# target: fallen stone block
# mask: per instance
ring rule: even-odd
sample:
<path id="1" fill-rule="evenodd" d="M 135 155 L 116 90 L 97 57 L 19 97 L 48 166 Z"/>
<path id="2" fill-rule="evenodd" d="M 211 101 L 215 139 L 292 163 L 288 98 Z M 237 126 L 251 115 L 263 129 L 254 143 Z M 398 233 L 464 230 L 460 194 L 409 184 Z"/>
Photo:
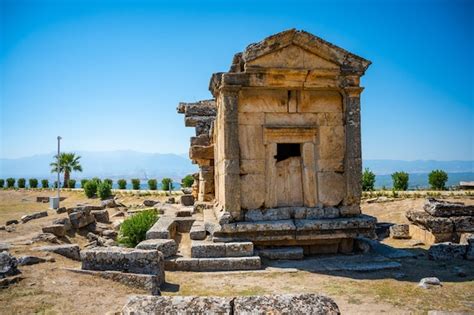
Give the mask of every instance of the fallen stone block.
<path id="1" fill-rule="evenodd" d="M 180 197 L 180 201 L 183 206 L 193 206 L 194 204 L 194 197 L 192 195 L 188 194 L 189 195 L 183 195 Z"/>
<path id="2" fill-rule="evenodd" d="M 0 243 L 0 252 L 3 251 L 8 251 L 11 247 L 12 246 L 8 243 L 2 243 L 4 242 Z"/>
<path id="3" fill-rule="evenodd" d="M 6 224 L 4 225 L 8 226 L 14 224 L 19 224 L 19 221 L 15 219 L 11 220 L 6 221 Z"/>
<path id="4" fill-rule="evenodd" d="M 103 223 L 110 223 L 108 211 L 104 209 L 105 210 L 95 210 L 91 211 L 91 214 L 94 216 L 95 220 L 95 221 Z"/>
<path id="5" fill-rule="evenodd" d="M 212 209 L 213 207 L 212 203 L 208 202 L 200 201 L 195 201 L 194 206 L 194 213 L 203 213 L 203 210 L 208 209 Z"/>
<path id="6" fill-rule="evenodd" d="M 46 262 L 47 260 L 43 258 L 34 256 L 23 256 L 18 259 L 18 265 L 22 266 L 27 265 L 32 265 Z"/>
<path id="7" fill-rule="evenodd" d="M 122 309 L 122 314 L 126 315 L 139 314 L 223 314 L 233 314 L 231 301 L 232 302 L 233 298 L 227 297 L 208 297 L 202 296 L 198 297 L 192 296 L 131 296 L 127 303 Z"/>
<path id="8" fill-rule="evenodd" d="M 180 210 L 176 212 L 176 217 L 191 217 L 192 215 L 192 211 L 190 210 Z"/>
<path id="9" fill-rule="evenodd" d="M 62 237 L 65 236 L 66 232 L 65 226 L 60 224 L 54 224 L 52 225 L 46 226 L 42 228 L 43 233 L 49 233 L 53 234 L 58 237 Z"/>
<path id="10" fill-rule="evenodd" d="M 70 219 L 67 217 L 63 218 L 56 219 L 52 222 L 53 224 L 54 225 L 63 225 L 65 230 L 68 231 L 72 229 L 72 227 Z"/>
<path id="11" fill-rule="evenodd" d="M 465 216 L 474 216 L 474 205 L 466 205 L 462 203 L 456 202 L 451 202 L 438 200 L 433 198 L 428 198 L 424 205 L 424 210 L 431 215 L 437 217 L 442 217 Z"/>
<path id="12" fill-rule="evenodd" d="M 61 207 L 57 209 L 56 208 L 56 213 L 59 214 L 65 213 L 67 212 L 67 208 L 65 207 Z"/>
<path id="13" fill-rule="evenodd" d="M 106 230 L 102 232 L 102 236 L 103 236 L 107 238 L 114 239 L 117 237 L 118 233 L 114 230 Z"/>
<path id="14" fill-rule="evenodd" d="M 81 208 L 76 208 L 73 212 L 69 213 L 69 217 L 72 227 L 76 229 L 82 228 L 90 224 L 95 222 L 95 217 L 91 214 L 91 210 L 85 207 L 83 209 Z"/>
<path id="15" fill-rule="evenodd" d="M 4 252 L 0 252 L 0 279 L 2 279 L 7 277 L 16 275 L 20 273 L 21 272 L 17 269 L 18 263 L 17 259 L 9 253 L 5 251 Z"/>
<path id="16" fill-rule="evenodd" d="M 458 233 L 474 232 L 474 216 L 459 216 L 457 217 L 452 217 L 451 220 L 453 221 L 454 227 L 454 231 Z"/>
<path id="17" fill-rule="evenodd" d="M 69 268 L 65 269 L 76 273 L 91 275 L 100 277 L 105 279 L 109 279 L 113 281 L 121 283 L 130 287 L 136 288 L 148 291 L 152 295 L 161 295 L 160 286 L 162 283 L 159 276 L 155 275 L 128 273 L 117 271 L 99 271 L 91 270 L 73 269 Z"/>
<path id="18" fill-rule="evenodd" d="M 434 286 L 442 286 L 442 285 L 439 279 L 435 277 L 429 277 L 421 279 L 418 285 L 420 287 L 424 289 L 426 289 L 430 288 Z"/>
<path id="19" fill-rule="evenodd" d="M 38 212 L 22 216 L 20 219 L 21 222 L 23 223 L 27 223 L 27 222 L 32 220 L 37 219 L 48 216 L 48 215 L 47 211 L 40 211 L 42 212 Z"/>
<path id="20" fill-rule="evenodd" d="M 3 278 L 0 277 L 0 288 L 7 288 L 11 285 L 19 282 L 25 278 L 20 275 L 16 275 L 14 276 Z"/>
<path id="21" fill-rule="evenodd" d="M 474 233 L 462 233 L 460 237 L 460 239 L 459 243 L 463 245 L 467 245 L 474 244 Z"/>
<path id="22" fill-rule="evenodd" d="M 233 313 L 236 314 L 330 314 L 332 315 L 341 314 L 337 305 L 331 298 L 321 295 L 315 294 L 287 294 L 283 295 L 259 296 L 249 296 L 235 297 L 233 305 Z"/>
<path id="23" fill-rule="evenodd" d="M 59 245 L 45 246 L 32 249 L 35 250 L 50 252 L 55 253 L 74 260 L 80 261 L 80 250 L 79 245 L 75 244 L 67 244 L 63 245 Z"/>
<path id="24" fill-rule="evenodd" d="M 157 250 L 161 252 L 165 258 L 175 255 L 176 255 L 178 249 L 175 240 L 171 239 L 149 239 L 151 240 L 146 240 L 139 243 L 135 248 L 139 249 L 148 250 Z"/>
<path id="25" fill-rule="evenodd" d="M 164 281 L 164 267 L 163 254 L 156 250 L 145 250 L 132 248 L 112 247 L 98 247 L 81 251 L 82 269 L 87 270 L 107 271 L 108 270 L 142 274 L 148 274 L 160 276 L 162 281 Z"/>
<path id="26" fill-rule="evenodd" d="M 58 239 L 54 234 L 48 233 L 39 233 L 39 234 L 33 237 L 32 240 L 33 244 L 35 242 L 45 242 L 49 243 L 58 244 L 60 243 Z"/>
<path id="27" fill-rule="evenodd" d="M 151 200 L 144 200 L 143 203 L 144 206 L 148 207 L 152 207 L 157 204 L 159 203 L 159 201 Z"/>
<path id="28" fill-rule="evenodd" d="M 463 245 L 449 242 L 443 242 L 445 243 L 440 243 L 432 245 L 428 251 L 428 256 L 430 260 L 444 260 L 461 259 L 465 258 L 468 247 L 467 245 Z"/>
<path id="29" fill-rule="evenodd" d="M 258 254 L 260 257 L 272 260 L 296 260 L 303 259 L 304 257 L 304 252 L 302 247 L 283 247 L 281 248 L 267 248 L 258 250 Z"/>
<path id="30" fill-rule="evenodd" d="M 36 202 L 45 203 L 49 203 L 49 201 L 50 197 L 37 196 L 36 198 Z"/>
<path id="31" fill-rule="evenodd" d="M 396 224 L 391 226 L 390 227 L 390 236 L 395 239 L 410 239 L 411 237 L 409 231 L 409 225 L 407 224 Z"/>
<path id="32" fill-rule="evenodd" d="M 119 206 L 114 199 L 109 199 L 105 200 L 102 200 L 101 202 L 101 206 L 105 208 L 115 208 Z"/>
<path id="33" fill-rule="evenodd" d="M 439 234 L 440 233 L 454 233 L 454 224 L 450 218 L 440 217 L 436 217 L 422 211 L 407 211 L 406 216 L 408 220 L 412 223 L 425 229 L 433 233 Z"/>

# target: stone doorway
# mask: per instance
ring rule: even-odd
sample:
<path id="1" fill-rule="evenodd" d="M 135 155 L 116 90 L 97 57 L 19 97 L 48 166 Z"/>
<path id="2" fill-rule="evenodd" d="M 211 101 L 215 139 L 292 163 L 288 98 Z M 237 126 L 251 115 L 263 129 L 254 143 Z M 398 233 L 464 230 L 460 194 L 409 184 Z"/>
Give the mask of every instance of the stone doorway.
<path id="1" fill-rule="evenodd" d="M 302 165 L 301 148 L 301 144 L 297 143 L 277 143 L 277 154 L 275 155 L 276 163 L 275 162 L 276 170 L 276 183 L 277 207 L 294 206 L 303 206 L 304 202 L 303 197 Z"/>

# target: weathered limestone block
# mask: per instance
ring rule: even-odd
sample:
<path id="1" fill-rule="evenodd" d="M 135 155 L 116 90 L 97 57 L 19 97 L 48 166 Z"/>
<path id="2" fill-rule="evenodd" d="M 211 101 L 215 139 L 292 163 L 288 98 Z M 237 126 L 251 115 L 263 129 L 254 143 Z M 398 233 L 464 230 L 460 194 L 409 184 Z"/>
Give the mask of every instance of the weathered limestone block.
<path id="1" fill-rule="evenodd" d="M 288 111 L 287 104 L 288 96 L 286 90 L 274 90 L 265 89 L 261 90 L 241 90 L 239 94 L 239 104 L 238 109 L 239 113 L 246 112 L 260 112 L 267 113 L 282 112 L 284 113 Z"/>
<path id="2" fill-rule="evenodd" d="M 245 232 L 280 231 L 292 231 L 297 230 L 293 220 L 280 220 L 276 221 L 268 221 L 246 222 L 239 222 L 221 225 L 222 232 L 234 233 Z"/>
<path id="3" fill-rule="evenodd" d="M 26 223 L 31 220 L 37 219 L 48 216 L 48 215 L 47 211 L 42 211 L 40 212 L 36 212 L 31 214 L 25 215 L 20 218 L 20 220 L 22 223 Z"/>
<path id="4" fill-rule="evenodd" d="M 265 199 L 265 178 L 263 174 L 250 174 L 246 175 L 240 176 L 241 198 L 241 209 L 257 209 L 263 206 Z"/>
<path id="5" fill-rule="evenodd" d="M 164 258 L 167 258 L 176 254 L 178 249 L 175 240 L 171 239 L 151 239 L 140 242 L 135 248 L 139 249 L 148 250 L 157 250 L 161 252 L 163 254 Z"/>
<path id="6" fill-rule="evenodd" d="M 113 199 L 102 200 L 101 202 L 101 206 L 105 208 L 115 208 L 121 206 L 117 203 L 116 203 L 115 199 L 111 198 Z"/>
<path id="7" fill-rule="evenodd" d="M 460 235 L 460 239 L 459 244 L 466 245 L 474 244 L 474 233 L 463 233 Z"/>
<path id="8" fill-rule="evenodd" d="M 43 233 L 50 233 L 55 235 L 56 236 L 61 237 L 65 236 L 66 232 L 65 226 L 60 224 L 55 224 L 47 226 L 46 226 L 42 228 Z"/>
<path id="9" fill-rule="evenodd" d="M 226 247 L 224 243 L 216 243 L 201 241 L 192 241 L 191 248 L 191 258 L 205 258 L 222 257 L 226 257 Z"/>
<path id="10" fill-rule="evenodd" d="M 249 112 L 251 113 L 244 112 L 240 112 L 238 116 L 238 121 L 239 125 L 263 125 L 265 122 L 265 113 L 259 112 Z"/>
<path id="11" fill-rule="evenodd" d="M 116 282 L 121 283 L 130 287 L 141 289 L 147 291 L 151 295 L 161 295 L 160 289 L 160 285 L 163 281 L 161 280 L 160 276 L 155 275 L 141 274 L 131 273 L 127 273 L 119 271 L 97 271 L 93 270 L 71 269 L 67 269 L 67 270 L 78 273 L 91 275 L 98 276 L 105 279 L 109 279 Z"/>
<path id="12" fill-rule="evenodd" d="M 251 174 L 264 174 L 265 168 L 265 161 L 264 159 L 254 160 L 249 160 L 243 159 L 241 160 L 240 161 L 240 172 L 242 175 Z"/>
<path id="13" fill-rule="evenodd" d="M 264 159 L 265 155 L 265 148 L 263 142 L 263 129 L 261 125 L 239 125 L 239 138 L 238 138 L 240 149 L 240 155 L 242 159 Z"/>
<path id="14" fill-rule="evenodd" d="M 440 243 L 432 245 L 429 250 L 428 255 L 429 259 L 434 260 L 443 260 L 462 259 L 465 257 L 468 247 L 467 245 L 463 245 L 449 242 L 443 242 L 445 243 Z"/>
<path id="15" fill-rule="evenodd" d="M 256 270 L 261 268 L 261 261 L 259 256 L 254 256 L 250 257 L 236 257 L 214 258 L 199 258 L 199 271 L 220 271 L 243 270 Z"/>
<path id="16" fill-rule="evenodd" d="M 248 210 L 245 214 L 245 221 L 255 222 L 258 221 L 284 220 L 287 220 L 292 218 L 293 209 L 290 207 L 282 207 L 280 208 L 260 209 L 256 209 Z"/>
<path id="17" fill-rule="evenodd" d="M 94 217 L 97 222 L 106 223 L 110 223 L 108 210 L 103 209 L 105 210 L 97 210 L 91 211 L 91 213 Z"/>
<path id="18" fill-rule="evenodd" d="M 308 220 L 295 220 L 296 229 L 299 231 L 312 231 L 333 230 L 356 229 L 372 229 L 375 227 L 376 219 L 373 217 L 365 215 L 360 215 L 359 217 L 349 218 L 322 219 Z"/>
<path id="19" fill-rule="evenodd" d="M 345 130 L 343 126 L 321 126 L 319 129 L 319 139 L 320 143 L 319 148 L 319 155 L 321 159 L 334 159 L 343 160 L 345 153 Z"/>
<path id="20" fill-rule="evenodd" d="M 474 232 L 474 216 L 459 216 L 457 217 L 451 217 L 452 222 L 453 220 L 454 228 L 455 232 L 461 232 L 459 233 L 468 232 Z"/>
<path id="21" fill-rule="evenodd" d="M 121 313 L 124 315 L 147 314 L 220 314 L 224 315 L 228 314 L 232 314 L 232 298 L 218 297 L 205 297 L 183 296 L 143 296 L 134 296 L 130 297 L 127 303 L 123 308 Z"/>
<path id="22" fill-rule="evenodd" d="M 77 208 L 73 210 L 74 211 L 69 213 L 69 217 L 72 227 L 76 229 L 82 228 L 90 224 L 95 222 L 95 218 L 90 209 L 86 207 L 82 207 L 84 208 Z"/>
<path id="23" fill-rule="evenodd" d="M 225 243 L 225 256 L 228 257 L 240 257 L 253 256 L 254 252 L 253 242 L 231 242 L 229 243 Z"/>
<path id="24" fill-rule="evenodd" d="M 340 159 L 318 159 L 317 163 L 318 165 L 318 169 L 322 172 L 343 172 L 344 170 L 344 161 L 341 157 Z"/>
<path id="25" fill-rule="evenodd" d="M 11 220 L 6 221 L 5 225 L 8 226 L 14 224 L 19 224 L 19 221 L 15 219 Z"/>
<path id="26" fill-rule="evenodd" d="M 58 245 L 44 246 L 36 248 L 33 249 L 36 250 L 50 252 L 55 253 L 71 259 L 79 261 L 81 260 L 80 255 L 80 250 L 79 245 L 75 244 L 66 244 L 62 245 Z"/>
<path id="27" fill-rule="evenodd" d="M 285 295 L 259 296 L 235 297 L 233 313 L 236 314 L 327 314 L 336 315 L 341 314 L 337 305 L 332 299 L 322 295 L 312 294 L 289 294 Z"/>
<path id="28" fill-rule="evenodd" d="M 272 260 L 298 260 L 304 258 L 304 252 L 302 247 L 281 247 L 277 248 L 267 248 L 258 250 L 258 254 L 260 257 Z"/>
<path id="29" fill-rule="evenodd" d="M 181 217 L 179 218 L 186 217 L 191 217 L 192 215 L 192 211 L 194 210 L 190 209 L 182 209 L 177 211 L 176 212 L 176 217 Z"/>
<path id="30" fill-rule="evenodd" d="M 411 237 L 409 231 L 409 225 L 407 224 L 396 224 L 391 226 L 390 227 L 390 236 L 395 239 L 410 239 Z"/>
<path id="31" fill-rule="evenodd" d="M 454 229 L 454 224 L 450 218 L 436 217 L 432 216 L 425 212 L 421 211 L 407 211 L 406 216 L 408 220 L 414 224 L 422 227 L 434 233 L 453 233 Z"/>
<path id="32" fill-rule="evenodd" d="M 143 205 L 147 207 L 152 207 L 161 202 L 154 200 L 147 200 L 149 199 L 143 201 Z"/>
<path id="33" fill-rule="evenodd" d="M 194 197 L 191 195 L 183 195 L 180 197 L 180 201 L 183 206 L 193 206 L 194 204 Z"/>
<path id="34" fill-rule="evenodd" d="M 165 216 L 161 216 L 155 224 L 147 231 L 146 236 L 147 239 L 170 239 L 174 237 L 176 233 L 177 229 L 177 224 L 173 218 Z"/>
<path id="35" fill-rule="evenodd" d="M 196 145 L 190 147 L 189 155 L 190 159 L 194 160 L 195 159 L 205 159 L 210 160 L 214 159 L 214 147 L 213 145 L 205 146 L 200 146 Z"/>
<path id="36" fill-rule="evenodd" d="M 191 146 L 208 146 L 211 144 L 211 140 L 209 136 L 210 135 L 202 134 L 200 135 L 195 137 L 191 137 L 190 142 L 191 142 Z"/>
<path id="37" fill-rule="evenodd" d="M 205 239 L 207 235 L 205 227 L 204 222 L 200 221 L 195 221 L 192 226 L 190 232 L 190 238 L 193 240 L 203 240 Z"/>
<path id="38" fill-rule="evenodd" d="M 345 179 L 343 175 L 338 173 L 332 172 L 322 172 L 318 174 L 318 188 L 319 192 L 318 196 L 321 203 L 326 206 L 337 206 L 343 199 L 345 195 L 346 190 Z"/>
<path id="39" fill-rule="evenodd" d="M 108 270 L 119 271 L 142 274 L 161 275 L 164 281 L 164 265 L 163 254 L 156 250 L 147 250 L 127 248 L 117 247 L 96 247 L 91 249 L 83 250 L 80 255 L 82 263 L 82 269 L 89 270 L 95 270 L 104 271 Z"/>
<path id="40" fill-rule="evenodd" d="M 9 276 L 13 276 L 18 274 L 21 272 L 17 269 L 18 263 L 18 262 L 16 258 L 9 253 L 5 251 L 1 252 L 0 253 L 0 279 L 2 279 Z"/>
<path id="41" fill-rule="evenodd" d="M 465 216 L 474 216 L 474 205 L 464 205 L 463 203 L 459 203 L 443 201 L 438 200 L 433 198 L 428 198 L 424 205 L 424 210 L 431 215 L 437 217 L 442 217 Z"/>

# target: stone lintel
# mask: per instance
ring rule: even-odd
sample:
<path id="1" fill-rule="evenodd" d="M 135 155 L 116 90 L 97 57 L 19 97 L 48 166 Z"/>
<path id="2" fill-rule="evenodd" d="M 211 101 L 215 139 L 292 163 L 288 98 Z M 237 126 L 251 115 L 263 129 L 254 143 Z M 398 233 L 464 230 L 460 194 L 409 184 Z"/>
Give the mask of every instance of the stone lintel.
<path id="1" fill-rule="evenodd" d="M 214 145 L 204 146 L 195 145 L 190 147 L 189 155 L 190 159 L 194 160 L 201 159 L 206 160 L 210 160 L 214 159 Z"/>

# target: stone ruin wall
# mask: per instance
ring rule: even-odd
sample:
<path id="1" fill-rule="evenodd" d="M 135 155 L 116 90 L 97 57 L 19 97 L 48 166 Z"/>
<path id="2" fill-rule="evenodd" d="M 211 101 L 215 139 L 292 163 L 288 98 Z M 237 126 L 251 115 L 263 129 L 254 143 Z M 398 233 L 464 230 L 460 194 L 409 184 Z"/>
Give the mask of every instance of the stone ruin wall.
<path id="1" fill-rule="evenodd" d="M 190 145 L 189 156 L 193 163 L 199 165 L 199 170 L 198 174 L 194 174 L 193 195 L 199 201 L 212 201 L 214 198 L 214 147 L 212 141 L 213 126 L 216 114 L 216 105 L 214 100 L 203 100 L 195 103 L 185 103 L 183 102 L 178 105 L 177 112 L 185 115 L 185 127 L 195 127 L 195 136 L 190 138 Z"/>

